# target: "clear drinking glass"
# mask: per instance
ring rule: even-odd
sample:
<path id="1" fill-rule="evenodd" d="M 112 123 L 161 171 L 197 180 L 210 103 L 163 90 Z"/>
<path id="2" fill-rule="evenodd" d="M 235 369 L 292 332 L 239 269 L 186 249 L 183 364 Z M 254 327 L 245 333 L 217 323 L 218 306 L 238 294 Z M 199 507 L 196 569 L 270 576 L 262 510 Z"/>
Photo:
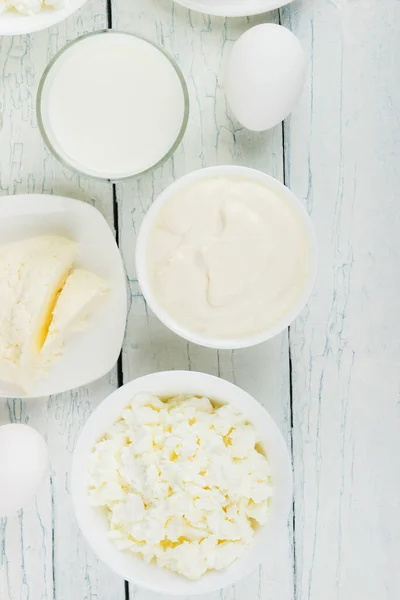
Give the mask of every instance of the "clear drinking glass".
<path id="1" fill-rule="evenodd" d="M 186 83 L 181 71 L 174 59 L 161 47 L 141 35 L 113 30 L 101 30 L 81 36 L 65 46 L 51 61 L 46 68 L 39 83 L 36 108 L 39 128 L 46 145 L 59 162 L 71 170 L 81 175 L 98 180 L 119 182 L 142 176 L 158 168 L 171 157 L 181 142 L 187 127 L 189 112 L 189 97 Z M 46 95 L 46 86 L 51 85 L 50 76 L 55 74 L 59 61 L 71 48 L 89 38 L 97 36 L 114 34 L 132 36 L 149 44 L 160 52 L 169 62 L 173 68 L 179 80 L 182 90 L 184 107 L 181 126 L 176 138 L 166 153 L 153 164 L 143 170 L 126 175 L 114 177 L 109 175 L 100 175 L 86 172 L 82 165 L 77 166 L 62 149 L 51 129 L 48 109 L 44 100 Z"/>

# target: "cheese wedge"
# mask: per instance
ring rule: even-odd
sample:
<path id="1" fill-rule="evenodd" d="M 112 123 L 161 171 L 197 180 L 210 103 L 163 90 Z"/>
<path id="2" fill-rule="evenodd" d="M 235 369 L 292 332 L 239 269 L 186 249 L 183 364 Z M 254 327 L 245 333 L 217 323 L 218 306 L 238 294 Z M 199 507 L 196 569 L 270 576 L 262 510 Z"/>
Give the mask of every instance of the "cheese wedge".
<path id="1" fill-rule="evenodd" d="M 109 291 L 109 287 L 105 281 L 96 275 L 83 269 L 75 269 L 69 275 L 54 307 L 52 318 L 46 340 L 43 346 L 42 353 L 46 360 L 51 360 L 52 357 L 59 352 L 64 343 L 66 337 L 69 333 L 85 328 L 89 317 L 96 308 L 106 297 Z"/>
<path id="2" fill-rule="evenodd" d="M 77 251 L 77 244 L 63 237 L 53 236 L 45 236 L 32 238 L 0 247 L 0 380 L 18 384 L 26 391 L 37 371 L 40 360 L 40 353 L 47 336 L 53 313 L 59 295 L 70 273 Z"/>

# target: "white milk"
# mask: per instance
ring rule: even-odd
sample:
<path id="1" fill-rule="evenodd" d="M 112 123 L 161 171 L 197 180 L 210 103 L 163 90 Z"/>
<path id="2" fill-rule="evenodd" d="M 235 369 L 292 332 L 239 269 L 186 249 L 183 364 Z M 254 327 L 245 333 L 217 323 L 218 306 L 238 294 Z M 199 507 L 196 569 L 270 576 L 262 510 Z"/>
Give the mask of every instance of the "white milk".
<path id="1" fill-rule="evenodd" d="M 51 145 L 58 155 L 73 168 L 92 176 L 116 179 L 138 174 L 156 165 L 172 150 L 184 126 L 185 116 L 185 96 L 183 84 L 174 65 L 159 49 L 143 39 L 124 33 L 104 32 L 97 35 L 86 37 L 69 47 L 51 67 L 43 87 L 41 103 L 41 115 L 45 132 Z"/>

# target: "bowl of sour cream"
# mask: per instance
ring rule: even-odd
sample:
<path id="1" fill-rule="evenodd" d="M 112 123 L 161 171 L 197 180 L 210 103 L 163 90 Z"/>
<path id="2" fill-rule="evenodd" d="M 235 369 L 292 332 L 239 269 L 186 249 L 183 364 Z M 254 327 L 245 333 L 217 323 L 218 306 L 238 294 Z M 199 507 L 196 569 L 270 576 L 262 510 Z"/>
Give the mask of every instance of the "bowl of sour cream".
<path id="1" fill-rule="evenodd" d="M 189 341 L 208 347 L 230 349 L 252 346 L 274 337 L 291 324 L 304 308 L 313 290 L 317 267 L 317 248 L 315 232 L 308 214 L 299 199 L 284 185 L 272 177 L 256 170 L 235 166 L 220 166 L 203 169 L 189 174 L 175 182 L 160 195 L 146 214 L 139 233 L 136 250 L 136 261 L 138 280 L 146 300 L 155 314 L 168 328 Z"/>

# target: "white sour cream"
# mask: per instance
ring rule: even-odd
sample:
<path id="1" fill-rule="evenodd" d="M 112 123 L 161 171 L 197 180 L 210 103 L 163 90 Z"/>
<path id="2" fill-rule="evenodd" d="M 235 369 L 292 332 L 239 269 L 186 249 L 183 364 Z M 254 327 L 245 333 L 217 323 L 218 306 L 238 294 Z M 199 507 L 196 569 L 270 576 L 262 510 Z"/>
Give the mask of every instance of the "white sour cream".
<path id="1" fill-rule="evenodd" d="M 146 251 L 151 291 L 158 302 L 178 324 L 195 333 L 216 338 L 239 338 L 263 331 L 273 326 L 294 307 L 304 293 L 309 280 L 312 267 L 310 236 L 304 217 L 286 198 L 261 183 L 246 178 L 232 177 L 208 178 L 189 185 L 167 200 L 158 213 L 149 234 Z"/>

